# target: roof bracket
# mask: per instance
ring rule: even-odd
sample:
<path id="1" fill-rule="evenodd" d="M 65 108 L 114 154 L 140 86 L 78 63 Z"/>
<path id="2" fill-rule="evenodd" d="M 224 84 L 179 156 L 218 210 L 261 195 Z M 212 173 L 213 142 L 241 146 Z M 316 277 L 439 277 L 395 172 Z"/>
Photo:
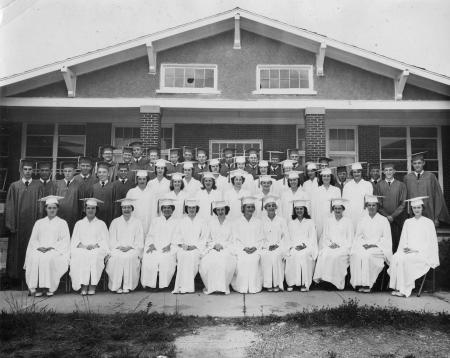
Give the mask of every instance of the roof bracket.
<path id="1" fill-rule="evenodd" d="M 317 76 L 324 76 L 324 62 L 326 50 L 327 46 L 326 43 L 322 42 L 316 53 L 316 72 Z"/>
<path id="2" fill-rule="evenodd" d="M 403 95 L 403 91 L 409 75 L 409 72 L 406 68 L 398 77 L 394 79 L 395 95 L 395 100 L 402 100 Z"/>
<path id="3" fill-rule="evenodd" d="M 241 49 L 241 45 L 240 26 L 240 14 L 238 13 L 236 13 L 234 17 L 235 22 L 234 37 L 234 42 L 233 49 Z"/>
<path id="4" fill-rule="evenodd" d="M 156 67 L 157 67 L 156 63 L 157 64 L 156 60 L 157 56 L 157 52 L 155 48 L 151 42 L 147 42 L 149 43 L 146 43 L 147 52 L 149 64 L 149 74 L 155 75 L 157 71 Z"/>
<path id="5" fill-rule="evenodd" d="M 69 97 L 71 98 L 75 97 L 76 93 L 76 87 L 77 75 L 69 68 L 65 66 L 63 66 L 60 71 L 61 71 L 63 77 L 66 85 L 68 98 Z"/>

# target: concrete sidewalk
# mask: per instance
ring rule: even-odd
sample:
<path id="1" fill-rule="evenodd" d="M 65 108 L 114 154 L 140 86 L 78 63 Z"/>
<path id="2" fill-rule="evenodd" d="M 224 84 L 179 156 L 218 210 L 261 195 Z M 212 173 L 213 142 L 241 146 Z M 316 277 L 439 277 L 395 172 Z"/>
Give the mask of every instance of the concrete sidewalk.
<path id="1" fill-rule="evenodd" d="M 208 295 L 198 292 L 193 294 L 175 295 L 169 292 L 162 292 L 154 293 L 143 291 L 138 291 L 124 295 L 120 295 L 107 292 L 100 292 L 93 296 L 87 296 L 83 297 L 75 293 L 65 294 L 61 293 L 49 298 L 38 298 L 28 297 L 26 291 L 0 291 L 0 310 L 13 311 L 27 309 L 52 309 L 59 313 L 69 313 L 76 311 L 99 313 L 128 313 L 146 310 L 150 312 L 177 313 L 185 315 L 228 317 L 257 316 L 274 314 L 283 315 L 314 308 L 335 307 L 350 299 L 356 299 L 360 305 L 378 306 L 387 308 L 394 307 L 404 310 L 437 313 L 443 312 L 450 313 L 450 293 L 441 291 L 434 294 L 425 293 L 420 297 L 412 296 L 408 298 L 396 297 L 387 292 L 379 293 L 363 294 L 352 291 L 330 291 L 314 290 L 306 293 L 294 292 L 282 292 L 274 293 L 264 292 L 256 294 L 239 294 L 234 292 L 229 295 Z"/>

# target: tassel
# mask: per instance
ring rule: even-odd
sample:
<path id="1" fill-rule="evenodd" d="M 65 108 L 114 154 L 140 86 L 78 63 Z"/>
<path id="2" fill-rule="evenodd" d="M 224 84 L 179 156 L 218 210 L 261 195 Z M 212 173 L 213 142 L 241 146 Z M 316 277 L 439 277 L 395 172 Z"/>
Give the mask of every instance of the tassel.
<path id="1" fill-rule="evenodd" d="M 258 179 L 258 188 L 260 188 L 260 179 Z"/>
<path id="2" fill-rule="evenodd" d="M 210 204 L 210 216 L 213 216 L 213 214 L 212 201 Z"/>
<path id="3" fill-rule="evenodd" d="M 160 199 L 158 199 L 157 204 L 157 214 L 159 217 L 160 213 L 160 207 L 159 202 L 160 204 Z"/>

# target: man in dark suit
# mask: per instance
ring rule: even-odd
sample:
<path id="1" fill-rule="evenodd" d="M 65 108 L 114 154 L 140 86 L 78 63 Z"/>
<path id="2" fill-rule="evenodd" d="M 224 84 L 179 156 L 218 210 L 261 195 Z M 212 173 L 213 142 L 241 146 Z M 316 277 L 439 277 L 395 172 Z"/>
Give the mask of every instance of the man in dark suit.
<path id="1" fill-rule="evenodd" d="M 378 166 L 373 165 L 371 166 L 370 167 L 369 175 L 370 177 L 370 182 L 371 182 L 373 186 L 374 192 L 378 182 L 380 181 L 380 170 Z"/>
<path id="2" fill-rule="evenodd" d="M 221 161 L 220 174 L 223 176 L 227 177 L 230 171 L 234 170 L 234 164 L 233 162 L 235 154 L 235 150 L 231 148 L 225 148 L 223 151 L 223 156 Z"/>
<path id="3" fill-rule="evenodd" d="M 268 151 L 269 155 L 269 174 L 274 175 L 274 180 L 278 180 L 283 178 L 283 172 L 281 164 L 280 165 L 281 159 L 281 155 L 284 153 L 280 151 Z"/>
<path id="4" fill-rule="evenodd" d="M 202 173 L 208 171 L 208 165 L 207 160 L 208 158 L 206 150 L 205 150 L 201 148 L 197 148 L 196 151 L 196 155 L 197 163 L 194 164 L 194 168 L 193 173 L 194 178 L 200 181 L 201 181 L 202 177 Z"/>
<path id="5" fill-rule="evenodd" d="M 337 176 L 335 186 L 339 188 L 341 192 L 341 196 L 342 195 L 343 189 L 345 184 L 349 181 L 347 178 L 347 167 L 345 166 L 341 166 L 337 167 Z"/>
<path id="6" fill-rule="evenodd" d="M 145 158 L 143 152 L 143 143 L 140 141 L 135 141 L 137 142 L 133 142 L 128 145 L 132 148 L 132 152 L 133 158 L 132 163 L 130 167 L 131 171 L 145 169 L 149 163 L 149 159 Z"/>
<path id="7" fill-rule="evenodd" d="M 183 165 L 179 160 L 180 157 L 179 152 L 179 148 L 172 148 L 170 149 L 169 150 L 169 163 L 168 161 L 166 165 L 167 171 L 167 176 L 176 172 L 181 173 L 183 172 Z"/>
<path id="8" fill-rule="evenodd" d="M 258 178 L 258 166 L 259 160 L 258 153 L 259 155 L 259 150 L 252 148 L 250 148 L 247 152 L 248 157 L 248 161 L 245 167 L 245 171 L 253 176 L 253 180 L 254 179 Z"/>

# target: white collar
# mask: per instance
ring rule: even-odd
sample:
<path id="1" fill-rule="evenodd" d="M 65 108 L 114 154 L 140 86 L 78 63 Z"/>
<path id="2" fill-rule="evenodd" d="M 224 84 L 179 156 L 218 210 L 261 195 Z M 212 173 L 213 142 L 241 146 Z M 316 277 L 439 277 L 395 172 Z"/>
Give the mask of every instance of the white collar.
<path id="1" fill-rule="evenodd" d="M 126 179 L 119 179 L 121 182 L 126 183 L 128 180 L 128 178 L 124 178 Z"/>
<path id="2" fill-rule="evenodd" d="M 88 179 L 90 176 L 90 174 L 89 174 L 85 176 L 84 177 L 81 173 L 80 175 L 82 179 Z"/>
<path id="3" fill-rule="evenodd" d="M 388 183 L 392 183 L 395 179 L 396 178 L 392 178 L 391 180 L 386 179 L 384 180 Z"/>
<path id="4" fill-rule="evenodd" d="M 423 175 L 424 171 L 423 169 L 420 173 L 418 173 L 414 171 L 414 173 L 417 177 L 419 175 L 417 174 Z"/>
<path id="5" fill-rule="evenodd" d="M 74 178 L 71 179 L 73 180 L 67 181 L 64 177 L 64 180 L 66 184 L 69 183 L 69 184 L 73 182 Z"/>
<path id="6" fill-rule="evenodd" d="M 108 182 L 108 180 L 104 180 L 106 181 L 99 181 L 100 184 L 104 183 L 105 186 Z"/>
<path id="7" fill-rule="evenodd" d="M 29 185 L 31 183 L 33 179 L 31 178 L 27 180 L 23 177 L 22 176 L 22 181 L 25 185 L 25 181 L 26 183 L 28 180 Z"/>
<path id="8" fill-rule="evenodd" d="M 43 183 L 45 184 L 51 181 L 51 179 L 46 180 L 46 181 L 41 178 L 39 180 Z"/>

